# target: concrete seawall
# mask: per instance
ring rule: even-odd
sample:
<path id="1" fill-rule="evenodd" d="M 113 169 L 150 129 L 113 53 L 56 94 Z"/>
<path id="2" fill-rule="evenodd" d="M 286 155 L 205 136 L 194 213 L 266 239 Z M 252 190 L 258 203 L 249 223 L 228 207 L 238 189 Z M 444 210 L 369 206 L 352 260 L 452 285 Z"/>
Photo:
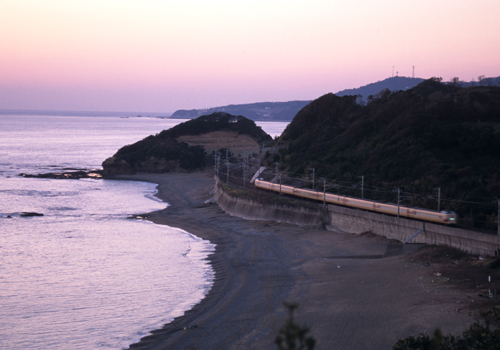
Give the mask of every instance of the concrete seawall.
<path id="1" fill-rule="evenodd" d="M 219 206 L 228 214 L 250 220 L 271 220 L 301 225 L 315 225 L 326 224 L 328 221 L 328 216 L 325 210 L 314 210 L 316 209 L 297 206 L 289 206 L 276 204 L 272 205 L 267 204 L 263 204 L 257 201 L 235 197 L 226 192 L 217 182 L 214 197 Z"/>
<path id="2" fill-rule="evenodd" d="M 449 246 L 474 255 L 487 256 L 500 256 L 500 236 L 480 233 L 475 231 L 402 218 L 333 205 L 328 205 L 326 209 L 319 205 L 315 208 L 297 205 L 291 206 L 276 204 L 263 204 L 257 201 L 235 197 L 231 195 L 216 181 L 214 197 L 221 208 L 229 214 L 251 220 L 271 220 L 301 225 L 325 225 L 328 230 L 358 234 L 368 232 L 403 242 L 407 241 L 413 234 L 422 229 L 409 243 L 422 243 L 433 245 Z"/>
<path id="3" fill-rule="evenodd" d="M 500 237 L 496 235 L 485 234 L 470 230 L 407 219 L 354 209 L 332 205 L 328 205 L 329 223 L 329 229 L 353 233 L 361 233 L 369 231 L 382 236 L 404 242 L 410 238 L 414 233 L 423 228 L 423 231 L 414 237 L 409 243 L 423 243 L 433 245 L 440 245 L 449 246 L 466 252 L 470 254 L 485 256 L 497 256 L 500 248 Z"/>

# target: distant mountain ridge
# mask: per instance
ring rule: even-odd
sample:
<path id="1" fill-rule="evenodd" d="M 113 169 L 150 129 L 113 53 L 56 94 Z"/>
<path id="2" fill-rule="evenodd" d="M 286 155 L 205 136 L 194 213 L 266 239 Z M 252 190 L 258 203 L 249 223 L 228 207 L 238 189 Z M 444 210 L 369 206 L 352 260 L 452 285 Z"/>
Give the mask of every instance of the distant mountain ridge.
<path id="1" fill-rule="evenodd" d="M 264 102 L 245 104 L 230 105 L 205 109 L 178 110 L 172 114 L 171 118 L 189 119 L 193 119 L 203 115 L 209 115 L 218 112 L 223 112 L 235 115 L 241 115 L 251 120 L 272 121 L 289 121 L 305 106 L 312 101 L 305 101 L 273 102 Z"/>
<path id="2" fill-rule="evenodd" d="M 379 93 L 383 90 L 388 89 L 392 92 L 395 91 L 407 90 L 412 88 L 425 80 L 421 78 L 400 77 L 396 76 L 397 77 L 388 78 L 384 80 L 373 83 L 368 84 L 364 86 L 354 89 L 346 89 L 338 92 L 334 95 L 340 96 L 353 95 L 361 95 L 365 103 L 370 95 L 374 96 Z"/>
<path id="3" fill-rule="evenodd" d="M 245 104 L 237 104 L 210 108 L 206 109 L 178 110 L 172 114 L 171 118 L 188 119 L 193 119 L 203 115 L 208 115 L 217 112 L 225 112 L 234 115 L 240 115 L 255 121 L 279 121 L 288 122 L 292 120 L 302 108 L 312 102 L 312 100 L 298 100 L 300 101 L 278 102 L 264 102 Z M 409 90 L 425 80 L 421 78 L 416 78 L 396 76 L 353 89 L 345 89 L 334 94 L 338 96 L 355 95 L 362 95 L 357 100 L 358 103 L 362 102 L 366 103 L 370 95 L 374 96 L 387 89 L 391 92 Z M 478 82 L 469 82 L 459 81 L 458 86 L 466 87 L 471 86 L 500 86 L 500 77 L 495 78 L 485 78 Z"/>

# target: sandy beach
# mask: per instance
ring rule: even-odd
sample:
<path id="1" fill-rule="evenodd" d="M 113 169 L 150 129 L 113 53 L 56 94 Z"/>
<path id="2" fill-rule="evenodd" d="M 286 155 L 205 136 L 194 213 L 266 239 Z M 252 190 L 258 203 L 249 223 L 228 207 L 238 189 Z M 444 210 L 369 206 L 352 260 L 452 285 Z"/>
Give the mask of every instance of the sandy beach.
<path id="1" fill-rule="evenodd" d="M 424 264 L 407 259 L 420 245 L 406 245 L 377 236 L 333 233 L 318 227 L 304 227 L 270 221 L 249 221 L 225 214 L 215 203 L 205 204 L 215 183 L 211 173 L 191 173 L 186 174 L 139 174 L 122 178 L 158 183 L 158 197 L 171 204 L 164 210 L 151 213 L 148 219 L 156 223 L 178 227 L 216 244 L 216 251 L 210 258 L 216 274 L 213 288 L 201 302 L 182 316 L 133 345 L 130 349 L 275 349 L 274 339 L 287 316 L 281 302 L 289 301 L 298 302 L 297 322 L 311 327 L 311 334 L 317 341 L 316 349 L 391 349 L 398 339 L 425 331 L 431 333 L 438 327 L 445 333 L 461 334 L 475 319 L 465 307 L 470 301 L 465 293 L 441 282 L 432 282 Z"/>

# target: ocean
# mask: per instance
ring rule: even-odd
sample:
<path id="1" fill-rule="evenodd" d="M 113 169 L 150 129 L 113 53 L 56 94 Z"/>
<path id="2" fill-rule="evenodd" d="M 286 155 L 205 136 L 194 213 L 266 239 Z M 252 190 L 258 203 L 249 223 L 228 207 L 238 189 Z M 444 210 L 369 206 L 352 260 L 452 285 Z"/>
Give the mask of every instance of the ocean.
<path id="1" fill-rule="evenodd" d="M 112 155 L 121 147 L 176 125 L 185 120 L 142 117 L 93 117 L 0 115 L 0 349 L 122 349 L 190 309 L 206 295 L 213 283 L 213 271 L 207 260 L 216 246 L 183 230 L 129 218 L 133 215 L 162 209 L 169 205 L 154 197 L 156 185 L 143 182 L 95 179 L 63 180 L 20 177 L 20 173 L 33 174 L 78 169 L 90 170 L 100 168 L 103 160 Z M 257 122 L 263 129 L 274 137 L 281 134 L 288 123 L 274 122 Z M 20 217 L 21 212 L 38 212 L 45 216 Z"/>

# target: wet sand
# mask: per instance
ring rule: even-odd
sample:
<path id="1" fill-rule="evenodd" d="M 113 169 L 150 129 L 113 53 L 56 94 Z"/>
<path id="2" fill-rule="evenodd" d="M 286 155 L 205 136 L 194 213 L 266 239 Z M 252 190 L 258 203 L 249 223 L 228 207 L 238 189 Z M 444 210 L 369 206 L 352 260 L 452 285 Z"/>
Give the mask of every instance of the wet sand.
<path id="1" fill-rule="evenodd" d="M 156 223 L 178 227 L 216 244 L 216 252 L 209 257 L 216 273 L 213 287 L 206 297 L 190 311 L 129 347 L 135 349 L 275 349 L 274 339 L 286 318 L 283 301 L 298 302 L 297 322 L 311 327 L 311 334 L 317 341 L 316 349 L 391 349 L 398 339 L 425 331 L 431 334 L 437 326 L 446 333 L 460 334 L 475 320 L 463 307 L 470 301 L 465 293 L 442 283 L 433 283 L 428 275 L 424 264 L 413 262 L 406 258 L 421 245 L 406 245 L 377 236 L 342 234 L 326 231 L 321 227 L 305 227 L 269 221 L 250 221 L 227 215 L 215 204 L 205 204 L 214 185 L 213 177 L 206 173 L 184 174 L 139 174 L 122 178 L 158 183 L 158 197 L 171 204 L 167 209 L 150 214 L 149 219 Z M 188 329 L 196 324 L 198 328 Z"/>

